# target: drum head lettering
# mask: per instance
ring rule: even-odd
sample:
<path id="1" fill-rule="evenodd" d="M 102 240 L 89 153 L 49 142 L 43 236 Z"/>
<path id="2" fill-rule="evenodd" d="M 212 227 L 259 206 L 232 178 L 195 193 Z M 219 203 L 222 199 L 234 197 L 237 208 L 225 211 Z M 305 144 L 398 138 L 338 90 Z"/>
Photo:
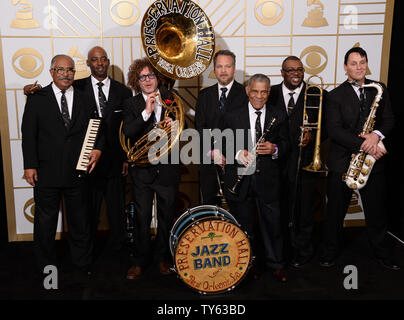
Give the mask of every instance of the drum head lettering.
<path id="1" fill-rule="evenodd" d="M 250 243 L 246 235 L 239 227 L 232 223 L 224 220 L 214 219 L 207 219 L 198 221 L 193 224 L 183 233 L 176 246 L 174 258 L 178 274 L 187 285 L 198 291 L 208 293 L 217 293 L 233 289 L 241 280 L 247 272 L 251 257 Z"/>

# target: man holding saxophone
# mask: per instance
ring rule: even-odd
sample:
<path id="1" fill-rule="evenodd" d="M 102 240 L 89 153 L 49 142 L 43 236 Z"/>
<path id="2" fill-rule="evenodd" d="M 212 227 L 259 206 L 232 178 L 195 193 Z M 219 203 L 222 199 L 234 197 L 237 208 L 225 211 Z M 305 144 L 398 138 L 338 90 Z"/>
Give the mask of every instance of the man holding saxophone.
<path id="1" fill-rule="evenodd" d="M 366 51 L 358 47 L 349 50 L 345 55 L 344 66 L 348 79 L 329 93 L 327 101 L 326 118 L 326 126 L 330 141 L 328 160 L 328 166 L 329 170 L 327 186 L 327 195 L 328 199 L 326 216 L 324 221 L 322 250 L 320 258 L 320 265 L 324 267 L 330 267 L 334 265 L 339 251 L 339 238 L 341 234 L 345 215 L 347 211 L 352 194 L 352 185 L 344 181 L 349 168 L 355 165 L 351 160 L 352 155 L 362 151 L 374 157 L 375 162 L 366 184 L 360 191 L 366 222 L 366 229 L 369 241 L 376 259 L 382 266 L 391 270 L 400 270 L 399 266 L 391 259 L 390 249 L 387 244 L 387 231 L 388 217 L 384 209 L 384 193 L 385 187 L 384 162 L 385 149 L 379 141 L 387 139 L 393 128 L 394 119 L 388 93 L 386 87 L 382 84 L 383 94 L 380 100 L 376 99 L 377 90 L 372 86 L 362 87 L 373 82 L 365 78 L 368 62 Z M 369 115 L 374 110 L 376 114 L 374 127 L 365 129 Z M 376 83 L 375 88 L 380 84 Z"/>

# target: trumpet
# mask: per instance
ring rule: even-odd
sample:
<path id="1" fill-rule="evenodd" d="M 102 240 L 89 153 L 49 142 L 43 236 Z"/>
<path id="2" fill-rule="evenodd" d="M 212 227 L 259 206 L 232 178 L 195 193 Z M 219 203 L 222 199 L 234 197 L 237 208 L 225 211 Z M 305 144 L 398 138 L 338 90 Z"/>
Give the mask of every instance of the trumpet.
<path id="1" fill-rule="evenodd" d="M 256 162 L 257 156 L 257 149 L 259 144 L 265 141 L 266 136 L 272 128 L 275 122 L 276 122 L 276 118 L 274 117 L 273 117 L 270 122 L 267 128 L 266 128 L 261 136 L 256 143 L 256 144 L 252 152 L 252 154 L 254 158 L 254 160 L 245 167 L 242 173 L 243 174 L 238 175 L 235 183 L 232 188 L 228 188 L 228 191 L 233 194 L 238 196 L 239 192 L 239 189 L 244 177 L 246 174 Z"/>

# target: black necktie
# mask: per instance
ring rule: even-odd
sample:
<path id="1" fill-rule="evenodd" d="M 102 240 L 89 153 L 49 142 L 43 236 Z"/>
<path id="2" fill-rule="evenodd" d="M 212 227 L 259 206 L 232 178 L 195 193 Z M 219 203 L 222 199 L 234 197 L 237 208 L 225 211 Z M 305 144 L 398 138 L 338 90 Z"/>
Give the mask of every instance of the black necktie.
<path id="1" fill-rule="evenodd" d="M 359 88 L 360 95 L 359 99 L 360 97 L 360 108 L 361 112 L 365 112 L 366 108 L 365 100 L 364 89 L 364 88 L 360 87 L 362 88 Z"/>
<path id="2" fill-rule="evenodd" d="M 67 102 L 65 94 L 65 90 L 62 90 L 61 93 L 62 93 L 61 100 L 61 105 L 62 117 L 64 121 L 66 129 L 67 128 L 69 128 L 70 124 L 70 119 Z"/>
<path id="3" fill-rule="evenodd" d="M 262 135 L 262 130 L 260 118 L 261 114 L 261 111 L 256 111 L 257 116 L 255 126 L 255 130 L 256 142 L 256 144 L 261 137 Z"/>
<path id="4" fill-rule="evenodd" d="M 288 114 L 289 116 L 293 110 L 295 106 L 295 102 L 293 96 L 295 93 L 296 92 L 291 92 L 289 93 L 290 97 L 287 108 Z"/>
<path id="5" fill-rule="evenodd" d="M 220 101 L 219 99 L 220 105 L 219 104 L 220 110 L 224 110 L 223 109 L 226 102 L 226 96 L 227 88 L 225 87 L 223 88 L 221 88 L 222 93 L 220 97 Z"/>
<path id="6" fill-rule="evenodd" d="M 102 89 L 102 86 L 105 84 L 101 82 L 99 82 L 97 83 L 98 89 L 98 96 L 100 111 L 103 118 L 105 114 L 105 109 L 107 105 L 107 100 L 105 95 Z"/>

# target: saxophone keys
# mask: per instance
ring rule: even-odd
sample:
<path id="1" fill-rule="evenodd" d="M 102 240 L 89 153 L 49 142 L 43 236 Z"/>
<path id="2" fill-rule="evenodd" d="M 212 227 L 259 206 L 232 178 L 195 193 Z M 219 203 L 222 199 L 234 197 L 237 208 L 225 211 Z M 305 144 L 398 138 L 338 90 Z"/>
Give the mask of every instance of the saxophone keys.
<path id="1" fill-rule="evenodd" d="M 365 176 L 369 174 L 369 169 L 362 168 L 361 170 L 361 174 Z"/>
<path id="2" fill-rule="evenodd" d="M 349 187 L 354 190 L 357 189 L 357 185 L 356 184 L 352 182 Z"/>
<path id="3" fill-rule="evenodd" d="M 365 160 L 365 165 L 369 167 L 373 165 L 373 164 L 372 160 L 368 158 L 368 159 Z"/>
<path id="4" fill-rule="evenodd" d="M 364 179 L 360 179 L 357 181 L 361 184 L 364 184 L 365 182 L 365 180 Z"/>

